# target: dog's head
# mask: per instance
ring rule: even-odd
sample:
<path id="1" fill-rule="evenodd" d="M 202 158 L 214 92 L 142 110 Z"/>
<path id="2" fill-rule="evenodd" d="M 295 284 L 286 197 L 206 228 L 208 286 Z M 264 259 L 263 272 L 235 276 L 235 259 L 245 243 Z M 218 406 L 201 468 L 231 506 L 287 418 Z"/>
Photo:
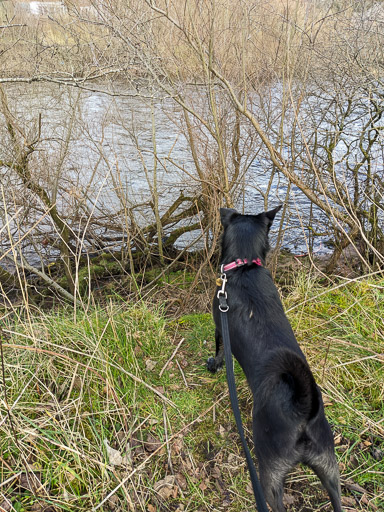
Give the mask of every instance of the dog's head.
<path id="1" fill-rule="evenodd" d="M 269 248 L 268 234 L 276 214 L 281 209 L 282 205 L 278 205 L 275 209 L 255 215 L 243 215 L 237 212 L 235 209 L 221 208 L 220 213 L 221 220 L 224 230 L 222 241 L 222 261 L 227 262 L 232 261 L 238 258 L 247 259 L 250 263 L 254 258 L 259 258 L 264 262 L 267 253 Z"/>

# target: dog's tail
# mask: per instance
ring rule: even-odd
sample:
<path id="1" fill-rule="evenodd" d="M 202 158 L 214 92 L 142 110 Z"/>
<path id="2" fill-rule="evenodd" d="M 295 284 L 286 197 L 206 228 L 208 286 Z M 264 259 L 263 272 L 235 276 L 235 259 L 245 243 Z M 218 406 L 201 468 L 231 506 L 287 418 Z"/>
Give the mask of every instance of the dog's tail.
<path id="1" fill-rule="evenodd" d="M 279 413 L 287 417 L 304 418 L 308 421 L 317 415 L 320 405 L 321 398 L 315 380 L 305 359 L 297 353 L 288 349 L 281 348 L 277 351 L 273 351 L 272 355 L 267 354 L 257 378 L 257 398 L 256 402 L 258 411 L 266 406 L 271 410 L 275 410 Z"/>

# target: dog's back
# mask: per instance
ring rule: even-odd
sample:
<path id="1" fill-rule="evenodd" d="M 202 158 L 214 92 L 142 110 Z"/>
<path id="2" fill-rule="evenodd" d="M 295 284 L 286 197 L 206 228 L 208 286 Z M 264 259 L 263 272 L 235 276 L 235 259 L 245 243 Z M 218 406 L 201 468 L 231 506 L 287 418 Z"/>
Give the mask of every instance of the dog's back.
<path id="1" fill-rule="evenodd" d="M 222 264 L 241 258 L 248 263 L 228 276 L 227 288 L 229 309 L 228 318 L 232 352 L 243 368 L 254 397 L 253 426 L 255 449 L 259 464 L 260 478 L 266 498 L 274 512 L 284 512 L 283 497 L 283 484 L 288 471 L 299 462 L 309 465 L 317 474 L 328 491 L 335 512 L 341 512 L 340 488 L 338 467 L 334 453 L 334 444 L 331 430 L 325 417 L 321 394 L 284 312 L 279 296 L 268 270 L 250 262 L 260 260 L 264 262 L 268 247 L 268 233 L 277 209 L 254 216 L 243 216 L 233 210 L 221 209 L 221 217 L 224 228 L 222 244 Z M 216 298 L 213 309 L 216 326 L 216 357 L 208 360 L 208 368 L 214 372 L 222 363 L 221 332 Z"/>

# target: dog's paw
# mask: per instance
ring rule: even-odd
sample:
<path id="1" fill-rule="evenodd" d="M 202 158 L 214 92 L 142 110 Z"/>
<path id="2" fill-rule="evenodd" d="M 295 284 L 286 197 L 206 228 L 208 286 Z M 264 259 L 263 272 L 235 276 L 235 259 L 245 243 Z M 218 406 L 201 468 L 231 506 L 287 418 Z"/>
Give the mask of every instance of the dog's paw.
<path id="1" fill-rule="evenodd" d="M 222 366 L 222 364 L 218 364 L 215 358 L 214 357 L 210 357 L 207 361 L 207 369 L 212 373 L 216 373 Z"/>

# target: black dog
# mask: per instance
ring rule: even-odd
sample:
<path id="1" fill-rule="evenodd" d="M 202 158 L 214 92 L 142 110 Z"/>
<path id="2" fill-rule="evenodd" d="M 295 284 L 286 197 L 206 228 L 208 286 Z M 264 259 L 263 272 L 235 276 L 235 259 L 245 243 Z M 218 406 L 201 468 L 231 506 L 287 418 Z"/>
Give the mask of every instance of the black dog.
<path id="1" fill-rule="evenodd" d="M 311 467 L 316 473 L 327 490 L 335 512 L 342 512 L 340 494 L 340 481 L 338 467 L 334 452 L 334 442 L 330 427 L 325 417 L 321 394 L 284 312 L 280 298 L 269 271 L 263 266 L 269 246 L 268 234 L 276 213 L 280 210 L 281 205 L 273 210 L 256 215 L 242 215 L 231 209 L 220 209 L 221 219 L 224 230 L 222 241 L 222 265 L 233 263 L 233 269 L 227 270 L 228 319 L 232 352 L 242 367 L 253 394 L 253 431 L 255 450 L 258 459 L 261 484 L 266 498 L 274 512 L 284 512 L 283 497 L 283 486 L 286 475 L 293 466 L 301 462 Z M 207 368 L 214 373 L 223 363 L 223 350 L 218 300 L 216 296 L 213 303 L 213 311 L 216 328 L 216 357 L 208 359 Z"/>

